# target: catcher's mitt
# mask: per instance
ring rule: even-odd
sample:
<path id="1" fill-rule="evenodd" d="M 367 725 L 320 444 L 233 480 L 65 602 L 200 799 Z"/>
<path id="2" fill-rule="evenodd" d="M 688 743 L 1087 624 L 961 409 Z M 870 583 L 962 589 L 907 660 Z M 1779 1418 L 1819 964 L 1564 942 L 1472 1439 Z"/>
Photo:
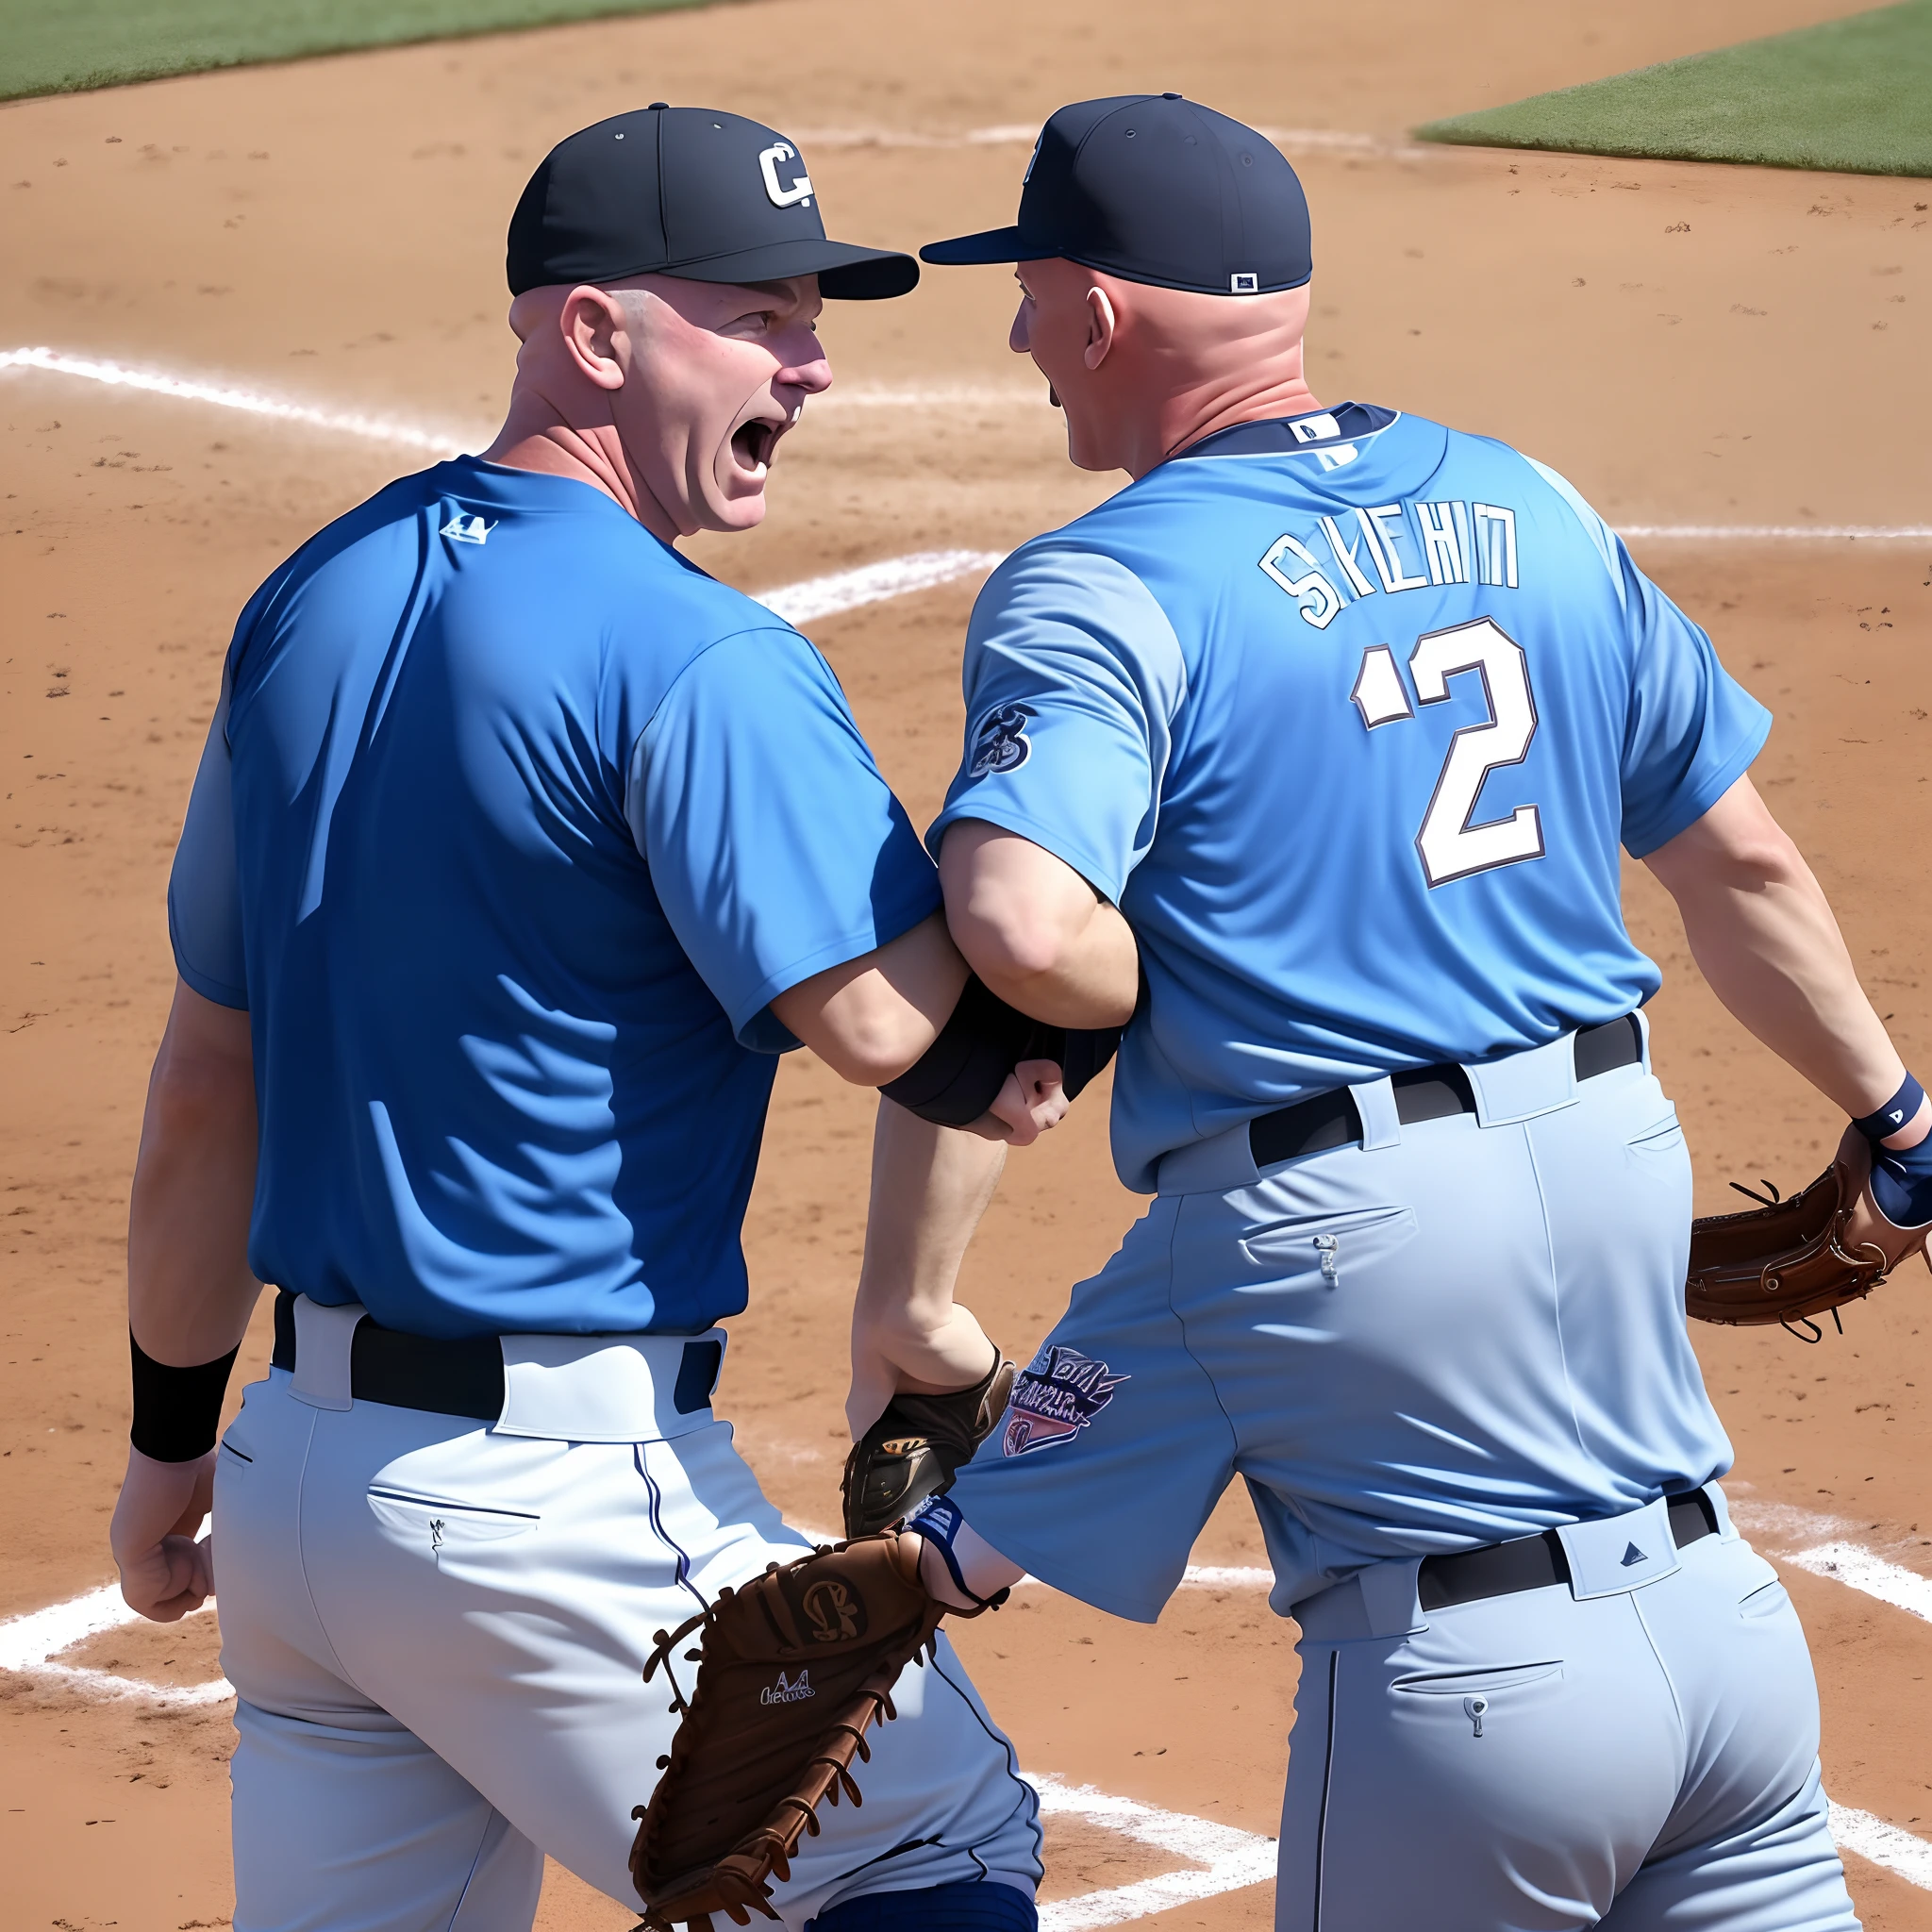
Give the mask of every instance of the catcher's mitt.
<path id="1" fill-rule="evenodd" d="M 647 1681 L 687 1635 L 700 1629 L 695 1686 L 687 1699 L 672 1675 L 674 1706 L 683 1715 L 650 1803 L 632 1811 L 641 1822 L 631 1854 L 631 1874 L 653 1932 L 682 1921 L 710 1932 L 709 1915 L 721 1911 L 742 1926 L 754 1910 L 772 1919 L 770 1874 L 785 1879 L 800 1838 L 819 1831 L 819 1802 L 861 1801 L 851 1769 L 854 1758 L 870 1759 L 862 1733 L 874 1722 L 895 1716 L 890 1690 L 906 1663 L 935 1650 L 935 1632 L 948 1607 L 932 1600 L 918 1581 L 916 1541 L 890 1534 L 828 1547 L 755 1578 L 672 1633 L 661 1632 L 643 1674 Z"/>
<path id="2" fill-rule="evenodd" d="M 992 1432 L 1005 1409 L 1016 1374 L 1015 1365 L 999 1354 L 985 1378 L 968 1389 L 937 1395 L 896 1393 L 880 1417 L 849 1452 L 841 1479 L 843 1524 L 847 1538 L 867 1537 L 904 1520 L 928 1494 L 944 1491 L 982 1441 Z"/>
<path id="3" fill-rule="evenodd" d="M 1686 1292 L 1687 1314 L 1699 1320 L 1737 1325 L 1804 1323 L 1812 1332 L 1801 1339 L 1816 1341 L 1820 1331 L 1808 1318 L 1859 1298 L 1886 1278 L 1890 1265 L 1883 1250 L 1869 1242 L 1847 1248 L 1843 1237 L 1864 1181 L 1841 1157 L 1798 1194 L 1785 1199 L 1766 1181 L 1768 1195 L 1731 1184 L 1764 1206 L 1739 1213 L 1700 1218 L 1693 1223 Z"/>

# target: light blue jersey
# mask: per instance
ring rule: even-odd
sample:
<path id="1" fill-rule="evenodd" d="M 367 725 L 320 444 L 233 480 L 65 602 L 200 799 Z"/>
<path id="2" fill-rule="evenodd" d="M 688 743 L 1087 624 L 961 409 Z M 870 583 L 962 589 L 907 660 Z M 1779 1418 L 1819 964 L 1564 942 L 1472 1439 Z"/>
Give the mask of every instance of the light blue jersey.
<path id="1" fill-rule="evenodd" d="M 1024 544 L 994 575 L 976 602 L 965 657 L 966 755 L 928 843 L 961 817 L 991 821 L 1055 852 L 1123 909 L 1137 934 L 1148 989 L 1121 1051 L 1112 1120 L 1117 1166 L 1127 1186 L 1151 1192 L 1162 1155 L 1308 1095 L 1432 1062 L 1478 1060 L 1532 1047 L 1633 1009 L 1660 983 L 1621 920 L 1619 846 L 1641 858 L 1692 824 L 1744 772 L 1764 741 L 1770 716 L 1724 674 L 1707 636 L 1638 572 L 1622 544 L 1562 479 L 1499 442 L 1353 403 L 1285 422 L 1245 425 L 1207 439 L 1067 526 Z"/>
<path id="2" fill-rule="evenodd" d="M 1731 1458 L 1684 1327 L 1691 1171 L 1674 1109 L 1649 1071 L 1639 1007 L 1659 981 L 1621 922 L 1618 847 L 1648 852 L 1697 819 L 1741 773 L 1763 741 L 1767 715 L 1723 675 L 1707 639 L 1657 593 L 1569 487 L 1504 446 L 1361 407 L 1221 434 L 1008 560 L 980 597 L 970 636 L 968 761 L 931 836 L 964 816 L 994 822 L 1056 852 L 1124 908 L 1147 976 L 1115 1083 L 1114 1148 L 1124 1179 L 1159 1197 L 1071 1304 L 1015 1386 L 1007 1416 L 953 1491 L 968 1524 L 1042 1579 L 1121 1615 L 1155 1617 L 1229 1479 L 1245 1479 L 1267 1541 L 1282 1612 L 1381 1565 L 1412 1598 L 1421 1559 L 1643 1509 L 1721 1476 Z M 1262 1113 L 1345 1086 L 1346 1114 L 1332 1137 L 1269 1154 L 1247 1126 Z M 1436 1099 L 1406 1109 L 1397 1078 L 1426 1065 Z M 1601 1025 L 1599 1058 L 1572 1037 Z"/>
<path id="3" fill-rule="evenodd" d="M 824 658 L 767 610 L 688 563 L 588 485 L 463 459 L 397 482 L 319 535 L 272 575 L 242 615 L 170 889 L 171 925 L 181 976 L 206 998 L 250 1011 L 261 1128 L 249 1260 L 257 1275 L 332 1306 L 358 1300 L 382 1324 L 425 1335 L 699 1331 L 745 1306 L 741 1231 L 778 1053 L 797 1043 L 768 1008 L 787 988 L 895 938 L 939 907 L 935 871 L 872 759 Z"/>

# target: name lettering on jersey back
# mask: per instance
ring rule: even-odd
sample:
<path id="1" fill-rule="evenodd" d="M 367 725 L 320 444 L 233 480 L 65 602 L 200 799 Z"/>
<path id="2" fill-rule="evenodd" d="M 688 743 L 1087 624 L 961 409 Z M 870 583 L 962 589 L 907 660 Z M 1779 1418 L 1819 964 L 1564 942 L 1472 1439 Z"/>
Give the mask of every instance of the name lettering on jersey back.
<path id="1" fill-rule="evenodd" d="M 1509 589 L 1520 587 L 1516 512 L 1509 507 L 1455 500 L 1366 506 L 1337 515 L 1321 515 L 1312 530 L 1280 535 L 1258 560 L 1259 569 L 1297 603 L 1303 620 L 1317 629 L 1324 629 L 1347 604 L 1374 595 L 1470 583 Z"/>

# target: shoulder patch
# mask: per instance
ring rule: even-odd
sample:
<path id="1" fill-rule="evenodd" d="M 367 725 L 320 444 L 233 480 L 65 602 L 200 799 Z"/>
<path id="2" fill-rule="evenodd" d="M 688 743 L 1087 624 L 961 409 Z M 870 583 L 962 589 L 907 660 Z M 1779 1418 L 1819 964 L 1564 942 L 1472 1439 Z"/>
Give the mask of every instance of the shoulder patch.
<path id="1" fill-rule="evenodd" d="M 996 706 L 982 716 L 974 729 L 967 774 L 971 777 L 1007 774 L 1021 768 L 1029 758 L 1032 747 L 1025 731 L 1026 723 L 1038 715 L 1035 708 L 1024 704 L 1011 703 Z"/>

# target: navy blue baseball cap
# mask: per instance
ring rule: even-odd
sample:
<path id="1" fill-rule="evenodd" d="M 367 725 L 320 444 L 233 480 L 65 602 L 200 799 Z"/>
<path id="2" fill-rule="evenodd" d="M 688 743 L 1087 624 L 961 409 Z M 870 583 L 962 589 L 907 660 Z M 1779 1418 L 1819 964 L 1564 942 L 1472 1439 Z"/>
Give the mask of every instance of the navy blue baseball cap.
<path id="1" fill-rule="evenodd" d="M 1026 171 L 1016 225 L 924 245 L 920 258 L 931 264 L 1000 263 L 1059 257 L 1136 282 L 1201 292 L 1241 295 L 1300 288 L 1311 278 L 1310 222 L 1306 197 L 1293 169 L 1272 142 L 1236 120 L 1172 92 L 1109 97 L 1064 106 L 1045 123 Z"/>
<path id="2" fill-rule="evenodd" d="M 796 145 L 767 125 L 724 111 L 657 104 L 600 122 L 565 139 L 550 152 L 526 185 L 509 224 L 507 268 L 511 293 L 558 283 L 602 284 L 646 273 L 720 283 L 758 283 L 814 274 L 825 298 L 877 299 L 905 294 L 916 285 L 920 270 L 910 255 L 827 240 L 813 186 Z"/>

